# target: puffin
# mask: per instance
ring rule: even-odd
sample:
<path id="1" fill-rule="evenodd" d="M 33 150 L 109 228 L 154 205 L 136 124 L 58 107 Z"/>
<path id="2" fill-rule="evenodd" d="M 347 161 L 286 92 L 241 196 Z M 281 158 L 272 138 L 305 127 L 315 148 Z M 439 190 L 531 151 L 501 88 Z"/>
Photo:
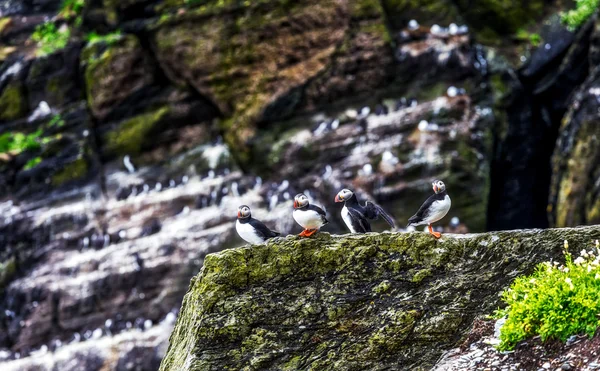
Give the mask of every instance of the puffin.
<path id="1" fill-rule="evenodd" d="M 271 238 L 279 236 L 279 232 L 272 231 L 261 222 L 251 217 L 251 211 L 249 207 L 245 205 L 241 205 L 238 209 L 236 225 L 236 230 L 238 234 L 242 239 L 251 244 L 260 244 Z"/>
<path id="2" fill-rule="evenodd" d="M 346 225 L 352 233 L 364 233 L 371 232 L 371 227 L 368 220 L 376 220 L 380 216 L 393 228 L 395 228 L 395 224 L 393 218 L 389 215 L 379 206 L 369 201 L 368 200 L 364 206 L 360 204 L 354 192 L 348 189 L 343 189 L 336 195 L 335 200 L 336 203 L 345 202 L 341 212 L 342 217 Z"/>
<path id="3" fill-rule="evenodd" d="M 436 180 L 432 183 L 434 194 L 431 196 L 424 202 L 415 215 L 409 218 L 407 228 L 411 226 L 428 225 L 429 234 L 432 234 L 437 239 L 441 238 L 441 233 L 433 231 L 431 224 L 441 220 L 449 212 L 451 205 L 451 200 L 446 190 L 445 184 L 440 180 Z"/>
<path id="4" fill-rule="evenodd" d="M 326 216 L 326 212 L 320 207 L 310 204 L 307 196 L 302 193 L 295 195 L 294 204 L 293 219 L 305 229 L 298 235 L 304 237 L 309 237 L 319 231 L 319 229 L 328 223 Z"/>

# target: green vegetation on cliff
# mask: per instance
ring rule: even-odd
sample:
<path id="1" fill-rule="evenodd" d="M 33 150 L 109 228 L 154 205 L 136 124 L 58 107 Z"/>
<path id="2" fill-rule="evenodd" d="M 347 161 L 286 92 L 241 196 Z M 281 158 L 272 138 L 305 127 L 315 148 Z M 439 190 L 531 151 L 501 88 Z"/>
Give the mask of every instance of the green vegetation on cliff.
<path id="1" fill-rule="evenodd" d="M 8 121 L 20 118 L 25 114 L 26 108 L 26 101 L 23 90 L 22 84 L 14 82 L 16 83 L 10 83 L 4 87 L 4 90 L 0 92 L 0 121 L 4 120 Z"/>
<path id="2" fill-rule="evenodd" d="M 71 34 L 70 28 L 66 25 L 61 26 L 60 28 L 53 22 L 46 22 L 36 28 L 35 32 L 32 35 L 32 40 L 38 44 L 37 56 L 42 56 L 54 53 L 55 51 L 63 49 L 69 41 Z"/>
<path id="3" fill-rule="evenodd" d="M 564 342 L 569 336 L 583 333 L 593 336 L 600 325 L 598 315 L 600 311 L 600 247 L 597 240 L 595 246 L 590 243 L 587 250 L 582 250 L 580 256 L 575 261 L 566 249 L 568 241 L 565 241 L 565 266 L 549 262 L 541 263 L 536 269 L 535 273 L 530 276 L 519 277 L 502 296 L 503 300 L 509 306 L 497 312 L 497 317 L 508 317 L 501 329 L 501 339 L 500 350 L 511 350 L 518 342 L 537 335 L 544 341 L 548 339 L 558 339 Z"/>
<path id="4" fill-rule="evenodd" d="M 358 369 L 381 370 L 388 368 L 423 370 L 430 368 L 442 352 L 458 343 L 476 315 L 490 313 L 498 304 L 498 295 L 516 275 L 530 273 L 538 263 L 560 256 L 564 239 L 568 239 L 575 250 L 589 246 L 590 242 L 600 236 L 600 227 L 556 230 L 503 232 L 463 236 L 446 236 L 437 241 L 425 233 L 393 233 L 337 236 L 321 233 L 314 238 L 302 239 L 297 237 L 277 238 L 265 244 L 233 249 L 207 256 L 201 272 L 191 283 L 170 341 L 170 347 L 161 365 L 162 371 L 273 369 L 353 370 Z"/>
<path id="5" fill-rule="evenodd" d="M 576 0 L 576 5 L 575 9 L 569 11 L 563 14 L 563 21 L 573 30 L 577 28 L 583 24 L 595 12 L 597 12 L 600 5 L 600 0 Z"/>
<path id="6" fill-rule="evenodd" d="M 17 154 L 27 150 L 40 149 L 40 138 L 43 132 L 41 128 L 36 131 L 32 133 L 26 134 L 19 132 L 8 132 L 0 135 L 0 153 L 5 153 L 9 152 L 13 154 Z"/>

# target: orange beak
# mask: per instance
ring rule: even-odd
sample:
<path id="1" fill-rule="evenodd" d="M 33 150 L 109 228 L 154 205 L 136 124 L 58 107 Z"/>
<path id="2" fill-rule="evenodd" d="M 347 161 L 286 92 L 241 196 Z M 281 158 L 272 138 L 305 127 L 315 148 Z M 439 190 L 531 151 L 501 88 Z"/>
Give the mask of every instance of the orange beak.
<path id="1" fill-rule="evenodd" d="M 337 203 L 342 202 L 344 201 L 338 196 L 340 195 L 336 195 L 335 199 L 333 200 Z"/>
<path id="2" fill-rule="evenodd" d="M 434 184 L 433 187 L 434 192 L 437 193 L 438 192 L 438 188 L 437 185 Z"/>
<path id="3" fill-rule="evenodd" d="M 240 218 L 241 218 L 242 214 L 241 216 L 241 211 L 238 211 L 237 213 L 237 217 Z"/>
<path id="4" fill-rule="evenodd" d="M 294 200 L 294 208 L 298 208 L 299 204 L 298 206 L 298 201 L 296 200 Z"/>

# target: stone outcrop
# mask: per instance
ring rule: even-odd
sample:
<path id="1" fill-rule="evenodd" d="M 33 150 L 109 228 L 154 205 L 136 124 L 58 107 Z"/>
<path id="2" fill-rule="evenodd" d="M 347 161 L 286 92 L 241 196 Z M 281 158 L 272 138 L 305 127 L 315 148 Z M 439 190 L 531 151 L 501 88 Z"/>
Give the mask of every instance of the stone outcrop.
<path id="1" fill-rule="evenodd" d="M 596 73 L 592 67 L 598 66 L 598 22 L 593 20 L 573 33 L 560 24 L 556 1 L 524 1 L 370 0 L 234 1 L 134 0 L 120 1 L 0 0 L 0 362 L 18 370 L 36 370 L 43 364 L 62 369 L 69 357 L 85 369 L 155 369 L 166 345 L 166 336 L 153 337 L 157 327 L 166 335 L 191 277 L 198 273 L 206 254 L 242 244 L 232 227 L 238 204 L 250 204 L 256 216 L 284 234 L 300 232 L 289 214 L 292 196 L 301 191 L 328 209 L 330 233 L 346 231 L 332 197 L 342 187 L 352 187 L 362 198 L 381 203 L 401 225 L 431 191 L 429 181 L 438 177 L 447 182 L 454 206 L 440 227 L 450 232 L 547 225 L 548 210 L 569 225 L 596 221 L 597 170 L 591 157 L 581 161 L 582 153 L 596 153 L 586 133 L 594 133 Z M 43 56 L 31 33 L 49 20 L 70 33 L 68 44 Z M 541 40 L 537 48 L 529 38 L 539 31 Z M 586 180 L 576 177 L 581 165 L 588 173 Z M 121 340 L 139 343 L 132 351 Z M 375 222 L 374 231 L 388 227 Z"/>
<path id="2" fill-rule="evenodd" d="M 590 74 L 584 83 L 579 87 L 570 103 L 568 111 L 561 126 L 556 148 L 553 157 L 553 172 L 550 205 L 554 224 L 560 227 L 587 224 L 600 224 L 600 166 L 600 145 L 599 141 L 600 127 L 600 68 L 598 64 L 597 51 L 592 45 L 586 66 L 589 64 Z M 600 21 L 596 20 L 595 29 L 592 39 L 597 40 L 600 36 L 599 26 Z"/>
<path id="3" fill-rule="evenodd" d="M 589 248 L 600 235 L 600 227 L 588 227 L 575 229 L 526 230 L 461 236 L 447 235 L 438 241 L 424 233 L 394 233 L 336 236 L 323 233 L 312 239 L 293 237 L 274 239 L 266 244 L 228 250 L 207 256 L 200 274 L 192 280 L 170 342 L 169 349 L 160 370 L 214 370 L 251 368 L 266 369 L 372 370 L 391 369 L 425 370 L 431 368 L 443 351 L 455 346 L 469 328 L 476 315 L 489 313 L 498 306 L 499 294 L 518 275 L 531 272 L 537 263 L 562 257 L 563 241 L 568 240 L 573 251 Z"/>

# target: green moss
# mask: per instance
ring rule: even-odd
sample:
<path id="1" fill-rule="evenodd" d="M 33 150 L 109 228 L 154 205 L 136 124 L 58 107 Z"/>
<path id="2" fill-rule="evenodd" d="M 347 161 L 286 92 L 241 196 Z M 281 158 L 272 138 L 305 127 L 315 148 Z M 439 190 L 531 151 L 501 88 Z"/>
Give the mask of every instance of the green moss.
<path id="1" fill-rule="evenodd" d="M 71 29 L 65 25 L 59 28 L 52 22 L 47 22 L 38 26 L 37 26 L 35 31 L 30 38 L 38 44 L 37 56 L 46 56 L 64 48 L 67 44 L 71 35 Z"/>
<path id="2" fill-rule="evenodd" d="M 386 352 L 394 352 L 398 351 L 414 327 L 416 322 L 420 315 L 419 311 L 409 311 L 405 312 L 401 311 L 396 311 L 391 309 L 384 313 L 386 314 L 382 321 L 383 325 L 369 337 L 368 341 L 370 348 L 368 351 L 377 353 Z"/>
<path id="3" fill-rule="evenodd" d="M 563 22 L 567 24 L 571 30 L 575 30 L 586 22 L 598 9 L 600 5 L 600 0 L 576 0 L 576 5 L 575 9 L 574 9 L 562 14 L 562 18 Z"/>
<path id="4" fill-rule="evenodd" d="M 90 43 L 82 50 L 81 59 L 82 63 L 85 67 L 84 79 L 85 77 L 86 95 L 89 105 L 95 115 L 101 115 L 100 111 L 102 111 L 105 104 L 114 104 L 114 86 L 106 82 L 111 80 L 106 77 L 115 73 L 115 69 L 119 69 L 122 64 L 132 60 L 132 58 L 142 52 L 139 44 L 139 40 L 133 35 L 128 35 L 120 38 L 115 38 L 108 42 L 96 40 L 96 42 Z"/>
<path id="5" fill-rule="evenodd" d="M 44 130 L 40 129 L 32 133 L 26 134 L 19 132 L 7 132 L 1 135 L 0 136 L 0 153 L 5 153 L 9 152 L 15 155 L 28 150 L 35 150 L 40 148 L 40 143 L 44 142 L 45 138 L 40 138 Z"/>
<path id="6" fill-rule="evenodd" d="M 0 263 L 0 293 L 2 292 L 5 286 L 9 283 L 16 272 L 16 261 L 14 257 L 12 257 L 6 261 Z"/>
<path id="7" fill-rule="evenodd" d="M 388 291 L 390 287 L 390 282 L 387 280 L 385 280 L 383 281 L 372 289 L 373 292 L 380 294 L 382 294 Z"/>
<path id="8" fill-rule="evenodd" d="M 0 96 L 0 120 L 9 121 L 24 117 L 27 108 L 25 99 L 23 95 L 23 88 L 20 83 L 12 82 L 5 87 Z"/>
<path id="9" fill-rule="evenodd" d="M 91 33 L 86 34 L 86 39 L 89 44 L 103 43 L 107 45 L 111 45 L 115 43 L 120 40 L 123 36 L 120 30 L 119 30 L 106 34 L 99 34 L 94 31 L 90 32 Z"/>
<path id="10" fill-rule="evenodd" d="M 555 162 L 561 164 L 566 168 L 561 173 L 561 179 L 558 185 L 555 215 L 556 219 L 556 226 L 569 226 L 586 224 L 585 213 L 581 211 L 586 207 L 586 195 L 591 185 L 590 172 L 595 168 L 596 164 L 595 160 L 600 152 L 600 141 L 598 138 L 599 129 L 594 120 L 581 122 L 580 130 L 574 134 L 573 144 L 574 144 L 570 153 L 561 153 L 560 156 L 555 156 Z M 567 118 L 565 122 L 569 122 L 571 119 Z"/>
<path id="11" fill-rule="evenodd" d="M 22 168 L 25 170 L 31 169 L 35 167 L 40 163 L 42 162 L 42 159 L 40 157 L 36 157 L 31 159 L 25 164 L 26 165 Z"/>
<path id="12" fill-rule="evenodd" d="M 10 25 L 12 21 L 10 17 L 0 17 L 0 35 L 2 35 L 3 31 Z"/>
<path id="13" fill-rule="evenodd" d="M 419 283 L 424 279 L 431 276 L 433 274 L 432 273 L 431 269 L 424 269 L 417 271 L 413 276 L 411 280 L 411 281 L 415 283 Z"/>
<path id="14" fill-rule="evenodd" d="M 85 158 L 81 157 L 67 165 L 61 170 L 53 175 L 51 182 L 53 186 L 60 186 L 66 183 L 71 181 L 80 179 L 87 175 L 88 171 L 88 164 Z"/>
<path id="15" fill-rule="evenodd" d="M 508 285 L 514 276 L 529 271 L 539 262 L 557 256 L 563 239 L 569 239 L 573 246 L 582 246 L 600 237 L 600 227 L 580 229 L 504 232 L 434 239 L 426 233 L 394 233 L 334 236 L 322 232 L 309 240 L 296 237 L 278 238 L 264 244 L 228 250 L 207 256 L 202 272 L 192 281 L 170 341 L 170 346 L 160 370 L 249 369 L 282 369 L 291 368 L 329 370 L 344 369 L 380 369 L 419 364 L 426 369 L 434 364 L 444 349 L 451 349 L 468 328 L 475 315 L 491 312 L 498 305 L 498 293 Z M 430 271 L 429 279 L 412 281 L 413 272 Z"/>
<path id="16" fill-rule="evenodd" d="M 104 138 L 108 151 L 113 154 L 118 155 L 136 155 L 140 153 L 144 145 L 148 139 L 148 136 L 167 115 L 171 110 L 167 107 L 163 107 L 154 111 L 136 116 L 121 123 L 113 130 L 107 133 Z"/>
<path id="17" fill-rule="evenodd" d="M 182 76 L 195 76 L 195 72 L 182 74 L 177 71 L 173 72 L 180 84 L 191 84 L 215 103 L 224 116 L 219 125 L 235 159 L 244 166 L 262 161 L 253 161 L 254 155 L 264 156 L 264 152 L 253 151 L 253 145 L 257 132 L 257 121 L 276 101 L 275 97 L 289 97 L 305 82 L 323 72 L 335 50 L 338 34 L 331 32 L 326 23 L 316 28 L 310 37 L 300 37 L 293 31 L 274 34 L 266 30 L 274 28 L 286 28 L 303 20 L 313 22 L 314 13 L 324 20 L 337 19 L 340 15 L 340 4 L 330 0 L 311 4 L 279 0 L 254 2 L 210 1 L 195 3 L 192 9 L 181 15 L 163 18 L 156 31 L 156 44 L 159 55 L 168 56 L 175 54 L 180 56 L 179 60 L 168 62 L 177 65 L 176 70 L 198 71 L 199 77 L 186 82 Z M 282 45 L 289 51 L 290 57 L 298 59 L 295 63 L 289 63 L 282 55 L 289 52 L 273 50 L 272 44 Z M 332 38 L 331 45 L 315 45 L 310 40 L 314 38 Z M 230 13 L 232 17 L 206 17 L 207 13 L 227 12 L 231 9 L 237 9 Z M 206 51 L 201 59 L 193 50 Z M 284 108 L 292 112 L 296 104 L 289 104 Z M 308 55 L 295 52 L 310 49 Z M 297 101 L 301 100 L 301 94 L 297 94 Z"/>

